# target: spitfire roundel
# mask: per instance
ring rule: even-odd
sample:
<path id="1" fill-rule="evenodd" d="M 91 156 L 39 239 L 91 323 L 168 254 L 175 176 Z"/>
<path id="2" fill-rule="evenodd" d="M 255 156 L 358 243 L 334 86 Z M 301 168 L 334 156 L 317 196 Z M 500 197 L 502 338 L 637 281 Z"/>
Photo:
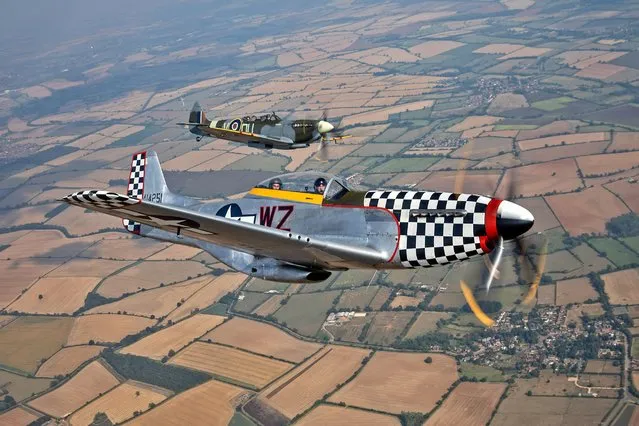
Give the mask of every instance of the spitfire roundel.
<path id="1" fill-rule="evenodd" d="M 242 123 L 240 119 L 235 119 L 230 123 L 229 128 L 234 131 L 239 131 Z"/>

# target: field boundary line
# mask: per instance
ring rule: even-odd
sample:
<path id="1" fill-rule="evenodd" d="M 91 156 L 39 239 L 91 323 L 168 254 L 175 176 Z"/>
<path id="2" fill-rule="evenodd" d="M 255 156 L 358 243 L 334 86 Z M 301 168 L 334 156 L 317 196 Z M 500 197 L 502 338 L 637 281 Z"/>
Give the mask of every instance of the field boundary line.
<path id="1" fill-rule="evenodd" d="M 204 340 L 201 338 L 197 340 L 202 343 L 221 346 L 237 350 L 243 352 L 258 356 L 269 359 L 278 361 L 297 366 L 302 363 L 297 363 L 283 359 L 274 356 L 270 356 L 238 347 L 209 339 Z"/>
<path id="2" fill-rule="evenodd" d="M 320 356 L 315 360 L 294 375 L 265 396 L 266 399 L 270 399 L 291 383 L 302 375 L 306 372 L 321 360 L 333 350 L 333 348 L 329 348 L 326 352 Z"/>

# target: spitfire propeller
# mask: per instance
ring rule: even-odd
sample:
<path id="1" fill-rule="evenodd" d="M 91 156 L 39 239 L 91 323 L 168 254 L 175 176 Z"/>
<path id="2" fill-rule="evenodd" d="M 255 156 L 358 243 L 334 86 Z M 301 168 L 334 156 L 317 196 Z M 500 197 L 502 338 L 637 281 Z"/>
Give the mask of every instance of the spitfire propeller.
<path id="1" fill-rule="evenodd" d="M 319 147 L 315 157 L 321 161 L 328 161 L 328 142 L 335 141 L 348 137 L 343 135 L 342 134 L 342 130 L 335 128 L 328 120 L 328 111 L 325 109 L 317 125 L 316 129 L 320 137 Z"/>

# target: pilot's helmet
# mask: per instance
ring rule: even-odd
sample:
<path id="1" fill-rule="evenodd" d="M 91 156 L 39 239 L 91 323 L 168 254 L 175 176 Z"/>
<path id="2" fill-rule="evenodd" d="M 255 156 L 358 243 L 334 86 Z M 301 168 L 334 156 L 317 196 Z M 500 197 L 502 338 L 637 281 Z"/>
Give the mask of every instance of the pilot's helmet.
<path id="1" fill-rule="evenodd" d="M 317 179 L 316 178 L 314 185 L 316 189 L 321 186 L 323 186 L 325 187 L 327 183 L 326 179 L 325 179 L 321 177 Z"/>
<path id="2" fill-rule="evenodd" d="M 281 179 L 277 178 L 275 178 L 270 181 L 269 186 L 272 189 L 281 189 L 282 187 L 282 183 Z"/>

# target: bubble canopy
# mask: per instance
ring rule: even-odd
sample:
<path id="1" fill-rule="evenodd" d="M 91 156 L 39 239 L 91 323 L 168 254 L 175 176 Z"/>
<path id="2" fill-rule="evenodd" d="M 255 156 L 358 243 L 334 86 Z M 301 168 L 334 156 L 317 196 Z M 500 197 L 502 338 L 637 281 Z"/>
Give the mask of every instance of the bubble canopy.
<path id="1" fill-rule="evenodd" d="M 308 171 L 306 172 L 300 172 L 284 174 L 272 177 L 259 183 L 255 188 L 264 188 L 273 189 L 273 184 L 279 181 L 281 190 L 305 193 L 311 193 L 316 194 L 321 193 L 315 188 L 315 183 L 322 178 L 326 183 L 323 195 L 325 199 L 338 199 L 342 197 L 351 190 L 345 180 L 332 174 L 323 172 Z"/>

